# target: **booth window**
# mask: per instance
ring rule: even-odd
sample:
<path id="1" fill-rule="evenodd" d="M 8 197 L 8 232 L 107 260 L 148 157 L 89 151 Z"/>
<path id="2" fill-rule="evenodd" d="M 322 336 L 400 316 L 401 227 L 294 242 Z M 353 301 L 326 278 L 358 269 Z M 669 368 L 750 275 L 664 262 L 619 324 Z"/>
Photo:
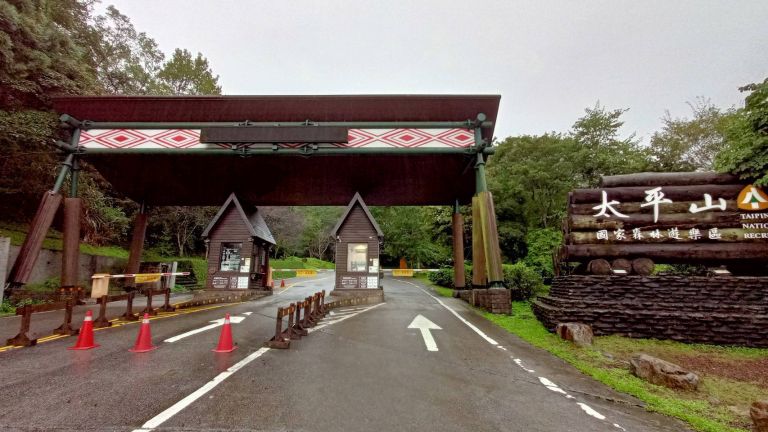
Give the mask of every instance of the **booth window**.
<path id="1" fill-rule="evenodd" d="M 352 244 L 348 244 L 348 271 L 353 272 L 367 272 L 367 258 L 368 244 Z"/>
<path id="2" fill-rule="evenodd" d="M 220 271 L 231 271 L 236 272 L 240 270 L 240 266 L 242 243 L 222 243 L 221 250 Z"/>

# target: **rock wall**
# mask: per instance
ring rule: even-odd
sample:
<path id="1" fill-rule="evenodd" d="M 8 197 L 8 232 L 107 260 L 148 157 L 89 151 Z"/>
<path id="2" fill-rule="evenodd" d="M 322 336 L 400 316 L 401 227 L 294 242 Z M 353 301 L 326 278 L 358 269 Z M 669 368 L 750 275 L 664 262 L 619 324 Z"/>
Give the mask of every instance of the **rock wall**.
<path id="1" fill-rule="evenodd" d="M 673 276 L 590 276 L 571 275 L 555 278 L 548 296 L 538 298 L 533 305 L 534 313 L 551 332 L 559 322 L 578 322 L 591 325 L 596 335 L 616 334 L 630 337 L 668 339 L 677 341 L 760 347 L 768 347 L 768 277 L 695 277 Z"/>
<path id="2" fill-rule="evenodd" d="M 457 296 L 474 306 L 483 308 L 490 312 L 497 314 L 511 314 L 511 295 L 509 290 L 504 288 L 491 288 L 489 289 L 476 289 L 456 290 Z"/>
<path id="3" fill-rule="evenodd" d="M 119 273 L 123 271 L 127 260 L 123 258 L 90 255 L 81 253 L 79 258 L 78 281 L 83 286 L 90 286 L 90 279 L 93 274 L 98 272 L 109 273 Z M 36 263 L 30 279 L 28 283 L 41 283 L 53 277 L 61 277 L 62 252 L 46 249 L 42 249 Z M 10 257 L 8 265 L 8 273 L 19 254 L 20 246 L 10 246 Z"/>

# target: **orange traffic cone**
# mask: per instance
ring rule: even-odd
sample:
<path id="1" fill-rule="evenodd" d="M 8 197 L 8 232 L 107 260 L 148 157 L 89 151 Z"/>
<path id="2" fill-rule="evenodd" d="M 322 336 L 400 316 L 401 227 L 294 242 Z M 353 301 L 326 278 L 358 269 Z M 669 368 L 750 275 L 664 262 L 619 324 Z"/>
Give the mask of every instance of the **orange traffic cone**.
<path id="1" fill-rule="evenodd" d="M 281 281 L 280 287 L 283 288 L 285 287 L 285 281 L 283 278 Z"/>
<path id="2" fill-rule="evenodd" d="M 237 347 L 233 345 L 230 319 L 230 315 L 231 314 L 227 313 L 224 319 L 224 323 L 220 335 L 218 346 L 212 350 L 213 352 L 224 353 L 230 352 L 234 351 Z"/>
<path id="3" fill-rule="evenodd" d="M 158 347 L 152 345 L 151 336 L 151 331 L 149 321 L 149 317 L 148 313 L 145 313 L 140 327 L 138 336 L 134 347 L 128 351 L 132 352 L 136 352 L 138 353 L 152 351 Z"/>
<path id="4" fill-rule="evenodd" d="M 88 310 L 84 319 L 82 327 L 80 330 L 77 341 L 75 345 L 66 349 L 70 350 L 86 350 L 101 346 L 94 343 L 93 320 L 92 311 Z"/>

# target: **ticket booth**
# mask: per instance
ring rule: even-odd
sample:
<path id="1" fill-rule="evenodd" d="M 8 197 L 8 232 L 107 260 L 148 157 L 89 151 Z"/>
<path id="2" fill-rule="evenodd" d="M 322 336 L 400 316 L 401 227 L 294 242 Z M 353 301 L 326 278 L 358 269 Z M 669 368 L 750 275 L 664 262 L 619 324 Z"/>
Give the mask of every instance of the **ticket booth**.
<path id="1" fill-rule="evenodd" d="M 219 210 L 201 236 L 205 239 L 208 267 L 207 288 L 222 290 L 251 289 L 269 289 L 267 285 L 270 249 L 275 245 L 275 241 L 258 208 L 243 205 L 233 192 Z"/>
<path id="2" fill-rule="evenodd" d="M 383 242 L 383 233 L 367 207 L 359 193 L 356 193 L 332 232 L 336 240 L 335 260 L 336 270 L 335 293 L 339 293 L 360 290 L 380 289 L 380 266 L 379 259 L 380 249 Z"/>

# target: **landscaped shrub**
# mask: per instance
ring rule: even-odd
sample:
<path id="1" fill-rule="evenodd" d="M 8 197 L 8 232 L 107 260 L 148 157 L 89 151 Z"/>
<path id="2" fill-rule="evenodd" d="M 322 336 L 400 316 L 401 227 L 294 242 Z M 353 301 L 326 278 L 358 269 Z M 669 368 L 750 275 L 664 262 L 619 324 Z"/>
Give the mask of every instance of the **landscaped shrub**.
<path id="1" fill-rule="evenodd" d="M 524 263 L 535 270 L 544 278 L 551 278 L 554 276 L 552 256 L 553 252 L 559 247 L 562 242 L 562 231 L 551 228 L 544 229 L 532 229 L 528 231 L 526 238 L 528 249 L 528 253 L 523 260 Z"/>
<path id="2" fill-rule="evenodd" d="M 453 272 L 453 268 L 442 268 L 437 271 L 429 273 L 429 280 L 435 284 L 443 287 L 452 288 L 454 287 L 453 279 L 454 275 Z"/>
<path id="3" fill-rule="evenodd" d="M 506 286 L 511 290 L 511 296 L 513 301 L 520 301 L 529 300 L 536 295 L 542 292 L 544 288 L 541 275 L 534 269 L 521 262 L 503 266 L 504 281 Z"/>

